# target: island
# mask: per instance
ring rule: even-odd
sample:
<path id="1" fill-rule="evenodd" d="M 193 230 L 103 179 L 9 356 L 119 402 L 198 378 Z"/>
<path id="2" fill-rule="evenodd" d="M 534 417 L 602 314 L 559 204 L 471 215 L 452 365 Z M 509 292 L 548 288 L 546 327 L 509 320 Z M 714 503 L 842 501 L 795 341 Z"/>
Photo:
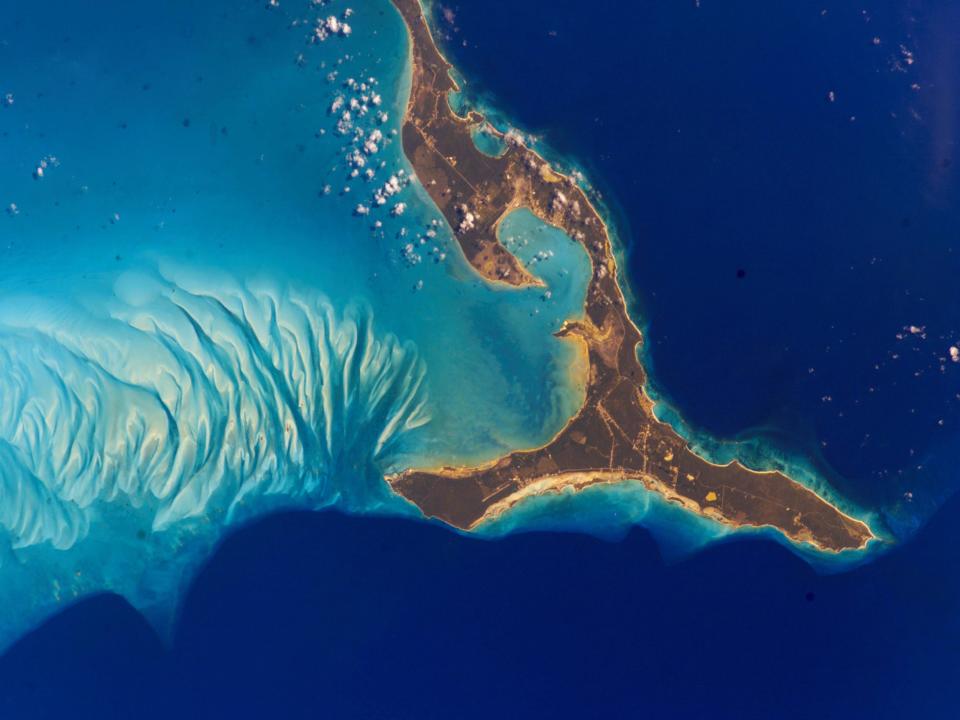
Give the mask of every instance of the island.
<path id="1" fill-rule="evenodd" d="M 532 496 L 636 479 L 668 500 L 728 526 L 772 527 L 791 540 L 830 552 L 863 549 L 875 536 L 866 523 L 848 514 L 806 486 L 778 471 L 755 471 L 735 462 L 720 466 L 697 455 L 672 427 L 658 420 L 645 389 L 646 376 L 638 352 L 644 337 L 631 319 L 619 282 L 611 239 L 604 221 L 574 178 L 555 171 L 539 154 L 507 133 L 505 151 L 497 158 L 479 151 L 470 131 L 485 119 L 474 110 L 461 117 L 450 108 L 449 93 L 458 89 L 450 74 L 451 67 L 434 42 L 419 0 L 393 0 L 407 27 L 412 57 L 412 86 L 402 128 L 403 149 L 421 183 L 449 223 L 469 264 L 487 281 L 521 287 L 542 284 L 498 241 L 498 224 L 510 212 L 522 206 L 563 231 L 588 252 L 592 268 L 582 319 L 568 320 L 555 335 L 581 344 L 586 356 L 585 402 L 580 410 L 550 442 L 543 447 L 515 452 L 482 466 L 410 469 L 386 477 L 393 490 L 420 508 L 424 514 L 461 529 L 473 529 Z"/>

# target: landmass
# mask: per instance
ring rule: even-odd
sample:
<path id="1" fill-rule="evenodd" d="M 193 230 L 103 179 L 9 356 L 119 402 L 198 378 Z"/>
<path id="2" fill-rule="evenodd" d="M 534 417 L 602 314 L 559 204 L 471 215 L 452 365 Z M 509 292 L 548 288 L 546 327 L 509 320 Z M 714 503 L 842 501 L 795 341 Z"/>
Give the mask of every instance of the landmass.
<path id="1" fill-rule="evenodd" d="M 452 228 L 469 264 L 487 281 L 521 287 L 542 284 L 498 241 L 498 224 L 513 210 L 524 206 L 544 221 L 561 229 L 588 252 L 592 268 L 582 319 L 567 320 L 556 335 L 582 344 L 588 359 L 584 406 L 546 446 L 512 453 L 482 466 L 406 470 L 386 478 L 395 492 L 417 505 L 424 514 L 462 529 L 471 529 L 535 495 L 633 479 L 681 506 L 727 525 L 776 528 L 791 540 L 834 552 L 864 548 L 875 536 L 865 522 L 850 516 L 812 490 L 778 471 L 754 471 L 737 462 L 720 466 L 696 455 L 674 429 L 654 417 L 654 404 L 645 391 L 646 375 L 637 352 L 644 338 L 628 314 L 609 233 L 597 210 L 574 179 L 552 170 L 540 155 L 508 134 L 505 151 L 497 158 L 478 151 L 470 131 L 485 119 L 474 110 L 462 118 L 449 107 L 449 93 L 458 89 L 449 72 L 452 68 L 436 46 L 418 0 L 392 0 L 407 24 L 412 56 L 412 88 L 402 127 L 403 149 L 421 182 Z"/>

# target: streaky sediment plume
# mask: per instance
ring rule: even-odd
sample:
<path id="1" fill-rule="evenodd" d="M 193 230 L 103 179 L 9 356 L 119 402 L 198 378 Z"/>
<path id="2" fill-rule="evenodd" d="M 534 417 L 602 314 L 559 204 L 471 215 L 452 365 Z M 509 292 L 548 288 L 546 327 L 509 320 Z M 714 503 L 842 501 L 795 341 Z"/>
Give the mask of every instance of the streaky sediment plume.
<path id="1" fill-rule="evenodd" d="M 425 366 L 414 346 L 375 330 L 372 311 L 358 304 L 339 314 L 320 294 L 302 294 L 289 289 L 252 288 L 230 281 L 215 284 L 141 273 L 122 277 L 98 312 L 37 312 L 38 302 L 0 307 L 0 545 L 5 587 L 24 589 L 25 558 L 58 567 L 32 575 L 27 584 L 39 605 L 97 590 L 125 591 L 124 583 L 136 584 L 150 562 L 141 546 L 173 537 L 182 548 L 186 531 L 217 535 L 215 529 L 278 505 L 312 508 L 335 504 L 358 511 L 398 503 L 381 480 L 410 432 L 429 422 Z M 88 567 L 72 576 L 61 572 L 92 543 L 110 547 L 101 568 Z"/>

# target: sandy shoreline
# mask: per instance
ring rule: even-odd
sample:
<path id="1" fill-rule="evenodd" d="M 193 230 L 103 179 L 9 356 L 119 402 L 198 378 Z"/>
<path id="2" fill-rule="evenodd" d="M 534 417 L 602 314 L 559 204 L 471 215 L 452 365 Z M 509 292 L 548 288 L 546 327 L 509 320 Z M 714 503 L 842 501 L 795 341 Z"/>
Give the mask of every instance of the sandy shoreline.
<path id="1" fill-rule="evenodd" d="M 571 367 L 572 379 L 586 388 L 585 404 L 548 443 L 474 467 L 409 470 L 387 478 L 394 490 L 419 506 L 422 512 L 463 528 L 474 528 L 529 497 L 633 479 L 672 502 L 731 527 L 774 527 L 791 539 L 829 552 L 863 548 L 876 537 L 869 527 L 801 483 L 776 471 L 754 471 L 734 461 L 723 466 L 695 454 L 673 428 L 655 417 L 637 348 L 644 342 L 640 330 L 629 314 L 608 224 L 573 177 L 556 172 L 539 153 L 493 129 L 508 145 L 503 158 L 480 157 L 469 130 L 485 118 L 474 110 L 462 118 L 449 107 L 449 91 L 460 88 L 448 73 L 452 67 L 436 46 L 418 0 L 392 0 L 404 19 L 410 44 L 412 82 L 404 122 L 404 149 L 419 179 L 453 228 L 468 214 L 471 232 L 456 232 L 470 265 L 487 281 L 518 287 L 543 286 L 498 240 L 499 222 L 510 212 L 523 206 L 585 247 L 593 268 L 582 319 L 566 321 L 556 337 L 577 340 L 578 356 L 588 359 Z"/>

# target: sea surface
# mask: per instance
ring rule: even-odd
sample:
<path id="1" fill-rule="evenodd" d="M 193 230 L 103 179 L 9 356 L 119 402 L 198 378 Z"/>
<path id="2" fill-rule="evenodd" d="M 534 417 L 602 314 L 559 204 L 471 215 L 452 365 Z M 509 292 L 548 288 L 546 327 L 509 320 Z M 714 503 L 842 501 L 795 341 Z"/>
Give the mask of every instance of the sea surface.
<path id="1" fill-rule="evenodd" d="M 471 537 L 429 522 L 384 487 L 382 473 L 418 464 L 481 462 L 549 439 L 582 402 L 578 352 L 551 333 L 581 311 L 590 264 L 579 246 L 523 209 L 505 218 L 500 238 L 549 285 L 521 291 L 489 287 L 472 275 L 443 220 L 414 179 L 396 136 L 410 84 L 406 30 L 389 1 L 94 3 L 11 4 L 0 29 L 0 442 L 0 718 L 259 717 L 956 717 L 952 691 L 960 658 L 957 477 L 960 371 L 948 349 L 960 341 L 955 75 L 960 17 L 948 2 L 897 2 L 868 7 L 702 2 L 469 2 L 429 7 L 432 23 L 463 84 L 457 106 L 479 108 L 499 130 L 516 129 L 561 168 L 580 172 L 613 228 L 659 414 L 709 455 L 783 467 L 878 527 L 885 538 L 868 552 L 834 559 L 791 545 L 769 530 L 733 532 L 664 502 L 634 484 L 534 500 Z M 478 131 L 477 147 L 496 155 L 496 136 Z"/>
<path id="2" fill-rule="evenodd" d="M 768 453 L 807 458 L 849 503 L 881 510 L 892 533 L 908 535 L 957 489 L 960 368 L 950 362 L 949 349 L 960 337 L 960 293 L 957 289 L 960 185 L 956 167 L 958 14 L 954 4 L 936 1 L 822 5 L 691 2 L 592 3 L 585 16 L 579 3 L 509 2 L 435 4 L 433 13 L 446 50 L 467 82 L 460 102 L 493 109 L 490 116 L 540 139 L 553 157 L 583 171 L 602 193 L 627 256 L 627 282 L 648 340 L 644 350 L 655 393 L 691 427 L 713 439 L 762 439 Z M 524 31 L 498 33 L 508 23 Z"/>

